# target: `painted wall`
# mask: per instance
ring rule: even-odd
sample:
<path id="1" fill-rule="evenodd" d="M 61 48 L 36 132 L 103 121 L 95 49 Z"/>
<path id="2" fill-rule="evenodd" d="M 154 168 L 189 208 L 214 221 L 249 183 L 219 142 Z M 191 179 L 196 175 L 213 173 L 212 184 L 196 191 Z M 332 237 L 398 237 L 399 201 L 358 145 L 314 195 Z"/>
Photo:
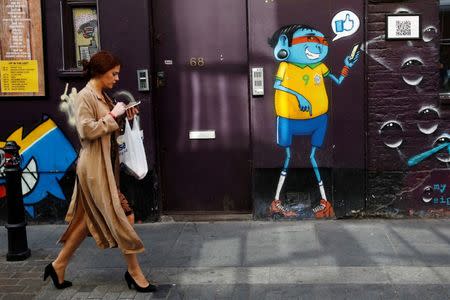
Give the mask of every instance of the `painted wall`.
<path id="1" fill-rule="evenodd" d="M 325 191 L 338 217 L 353 215 L 411 216 L 440 216 L 448 214 L 450 205 L 449 152 L 447 145 L 450 126 L 450 108 L 440 104 L 438 96 L 438 22 L 438 0 L 392 1 L 371 1 L 349 0 L 344 4 L 329 0 L 322 3 L 324 9 L 310 14 L 308 9 L 314 7 L 316 1 L 304 1 L 300 8 L 297 0 L 269 1 L 248 0 L 249 28 L 249 67 L 265 67 L 265 95 L 261 97 L 250 97 L 252 147 L 254 214 L 256 218 L 269 218 L 268 210 L 275 197 L 277 187 L 286 157 L 284 149 L 276 145 L 276 114 L 274 108 L 274 77 L 280 64 L 266 40 L 282 25 L 296 23 L 314 26 L 328 37 L 333 36 L 332 19 L 342 9 L 353 10 L 363 22 L 366 10 L 368 19 L 355 34 L 332 43 L 326 63 L 334 73 L 339 73 L 354 44 L 367 38 L 365 50 L 360 60 L 352 69 L 342 86 L 337 86 L 329 79 L 325 83 L 331 104 L 333 115 L 323 147 L 316 156 Z M 0 122 L 0 143 L 12 138 L 23 145 L 24 197 L 30 219 L 36 221 L 59 221 L 63 219 L 72 190 L 74 179 L 74 161 L 80 145 L 71 121 L 70 96 L 73 87 L 78 90 L 85 84 L 82 78 L 60 76 L 57 70 L 61 68 L 61 28 L 59 2 L 44 0 L 44 23 L 47 87 L 47 96 L 43 98 L 0 99 L 0 108 L 3 113 Z M 151 68 L 151 24 L 149 2 L 139 0 L 99 1 L 101 46 L 116 53 L 124 61 L 118 91 L 127 91 L 143 102 L 141 110 L 145 144 L 151 169 L 155 165 L 154 128 L 150 94 L 137 92 L 136 68 Z M 280 198 L 289 210 L 296 205 L 300 214 L 293 219 L 315 217 L 311 210 L 322 197 L 310 159 L 311 144 L 302 137 L 295 137 L 288 177 Z M 418 42 L 384 41 L 385 13 L 399 13 L 403 11 L 422 14 L 424 38 Z M 154 185 L 158 184 L 151 174 L 140 183 L 124 175 L 122 189 L 143 217 L 155 215 L 157 208 Z M 0 220 L 5 220 L 4 183 L 0 177 Z M 67 97 L 61 98 L 68 82 Z M 49 164 L 48 156 L 58 158 Z"/>
<path id="2" fill-rule="evenodd" d="M 421 216 L 437 216 L 448 215 L 450 207 L 450 181 L 449 158 L 450 149 L 444 145 L 449 142 L 450 124 L 450 107 L 440 104 L 438 94 L 439 31 L 439 23 L 439 0 L 417 0 L 392 3 L 368 3 L 368 113 L 368 193 L 366 214 L 393 217 L 402 215 Z M 385 22 L 385 14 L 401 13 L 404 12 L 422 14 L 423 39 L 416 41 L 384 41 Z"/>
<path id="3" fill-rule="evenodd" d="M 344 216 L 350 211 L 364 208 L 365 132 L 364 58 L 362 58 L 352 67 L 342 84 L 338 84 L 328 76 L 317 76 L 318 82 L 325 85 L 329 106 L 328 114 L 329 118 L 325 140 L 321 148 L 314 152 L 323 187 L 323 191 L 313 166 L 311 135 L 294 135 L 290 150 L 290 159 L 285 178 L 282 174 L 286 160 L 286 147 L 280 147 L 277 142 L 277 123 L 275 77 L 281 61 L 275 57 L 279 49 L 274 50 L 266 41 L 282 26 L 292 24 L 304 24 L 315 28 L 324 34 L 329 42 L 329 53 L 323 61 L 333 75 L 339 77 L 354 44 L 363 42 L 365 29 L 364 16 L 364 1 L 359 0 L 339 1 L 322 1 L 319 9 L 314 9 L 316 5 L 315 1 L 304 1 L 287 0 L 283 1 L 249 1 L 249 27 L 250 67 L 264 67 L 265 96 L 250 97 L 254 177 L 253 184 L 255 217 L 263 219 L 279 218 L 286 219 L 298 219 L 319 217 L 313 210 L 326 199 L 331 203 L 337 216 Z M 341 29 L 352 34 L 334 40 L 336 24 L 354 26 L 358 20 L 361 25 L 354 32 Z M 290 212 L 295 211 L 295 215 L 291 214 L 275 213 L 273 208 L 274 200 L 280 200 L 283 207 Z M 347 14 L 338 14 L 346 10 L 355 13 L 350 15 L 345 23 Z M 312 111 L 320 108 L 315 104 Z M 301 88 L 301 80 L 296 87 Z M 276 191 L 281 184 L 281 192 Z M 350 187 L 347 182 L 353 183 Z"/>
<path id="4" fill-rule="evenodd" d="M 0 98 L 0 110 L 2 114 L 0 121 L 0 141 L 11 139 L 18 141 L 22 146 L 24 175 L 22 182 L 24 189 L 24 200 L 28 215 L 33 222 L 62 221 L 68 206 L 74 183 L 74 164 L 79 148 L 78 138 L 71 118 L 70 97 L 60 98 L 69 82 L 67 97 L 72 92 L 72 88 L 79 90 L 85 85 L 85 79 L 78 77 L 64 77 L 57 71 L 62 68 L 62 45 L 60 6 L 59 1 L 44 0 L 43 5 L 45 62 L 47 89 L 47 96 L 42 98 Z M 98 0 L 98 9 L 100 16 L 100 39 L 102 49 L 109 50 L 121 58 L 123 64 L 118 87 L 114 92 L 125 90 L 132 94 L 137 100 L 141 100 L 141 126 L 144 131 L 144 139 L 149 165 L 152 170 L 155 162 L 153 123 L 150 94 L 137 92 L 136 69 L 144 68 L 151 69 L 149 4 L 145 1 L 135 0 L 124 0 L 114 1 Z M 153 171 L 144 180 L 139 182 L 126 175 L 122 177 L 122 190 L 131 202 L 135 202 L 137 220 L 155 216 L 156 202 L 154 192 Z M 0 177 L 0 220 L 6 220 L 6 212 L 5 189 Z M 132 45 L 132 55 L 130 55 L 130 45 Z M 132 27 L 134 34 L 129 34 Z M 116 16 L 120 11 L 120 19 Z M 40 141 L 33 145 L 32 141 Z M 138 36 L 139 42 L 135 42 Z"/>

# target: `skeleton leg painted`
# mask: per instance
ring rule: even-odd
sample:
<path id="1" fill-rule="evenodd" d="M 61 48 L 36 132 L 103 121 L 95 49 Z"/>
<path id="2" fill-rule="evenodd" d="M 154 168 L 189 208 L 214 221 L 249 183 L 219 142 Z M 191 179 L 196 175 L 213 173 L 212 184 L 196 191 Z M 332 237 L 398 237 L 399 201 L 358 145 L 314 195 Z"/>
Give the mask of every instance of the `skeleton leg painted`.
<path id="1" fill-rule="evenodd" d="M 281 172 L 279 180 L 277 187 L 275 198 L 275 200 L 279 200 L 280 194 L 286 178 L 291 156 L 291 152 L 289 147 L 287 147 L 286 150 L 286 156 L 283 169 Z"/>
<path id="2" fill-rule="evenodd" d="M 332 207 L 330 202 L 327 201 L 327 197 L 326 196 L 323 182 L 321 178 L 317 162 L 315 158 L 316 149 L 318 148 L 314 147 L 311 149 L 310 160 L 314 170 L 319 186 L 320 193 L 322 198 L 320 201 L 319 205 L 312 209 L 315 214 L 316 218 L 334 217 L 334 212 L 333 207 Z"/>
<path id="3" fill-rule="evenodd" d="M 284 184 L 287 175 L 287 171 L 289 166 L 291 155 L 290 147 L 286 147 L 286 155 L 284 165 L 280 175 L 275 196 L 275 198 L 272 202 L 269 208 L 269 214 L 272 216 L 276 214 L 278 214 L 284 217 L 297 217 L 296 213 L 292 211 L 290 211 L 284 207 L 279 199 L 280 198 L 280 194 Z"/>
<path id="4" fill-rule="evenodd" d="M 322 182 L 319 170 L 318 165 L 315 158 L 316 147 L 313 147 L 311 152 L 310 159 L 314 171 L 318 182 L 321 196 L 322 199 L 327 200 L 327 198 L 325 192 L 323 181 Z"/>

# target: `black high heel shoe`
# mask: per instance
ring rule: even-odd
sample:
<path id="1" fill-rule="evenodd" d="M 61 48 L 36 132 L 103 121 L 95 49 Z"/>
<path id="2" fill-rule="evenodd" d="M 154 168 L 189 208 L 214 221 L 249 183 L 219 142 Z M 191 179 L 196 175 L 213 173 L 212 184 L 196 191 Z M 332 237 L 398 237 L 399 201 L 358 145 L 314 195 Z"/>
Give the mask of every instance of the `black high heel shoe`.
<path id="1" fill-rule="evenodd" d="M 52 265 L 52 262 L 45 267 L 43 279 L 44 281 L 50 276 L 53 282 L 54 286 L 58 289 L 64 289 L 68 287 L 72 286 L 72 282 L 68 281 L 63 281 L 63 283 L 59 283 L 58 277 Z"/>
<path id="2" fill-rule="evenodd" d="M 130 289 L 131 289 L 133 285 L 137 292 L 147 293 L 150 292 L 154 292 L 157 290 L 157 286 L 150 284 L 146 287 L 140 287 L 135 281 L 129 273 L 130 272 L 126 271 L 124 276 L 126 281 L 129 288 Z"/>

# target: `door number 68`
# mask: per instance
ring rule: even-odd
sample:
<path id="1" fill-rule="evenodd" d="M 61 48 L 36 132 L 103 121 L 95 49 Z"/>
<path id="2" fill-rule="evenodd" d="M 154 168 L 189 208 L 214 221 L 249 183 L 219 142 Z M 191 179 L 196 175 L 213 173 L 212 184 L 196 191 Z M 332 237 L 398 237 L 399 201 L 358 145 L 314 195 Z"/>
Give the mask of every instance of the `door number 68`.
<path id="1" fill-rule="evenodd" d="M 190 58 L 189 62 L 190 66 L 195 67 L 201 67 L 205 65 L 205 61 L 203 57 L 199 57 L 197 58 L 193 57 L 191 58 Z"/>

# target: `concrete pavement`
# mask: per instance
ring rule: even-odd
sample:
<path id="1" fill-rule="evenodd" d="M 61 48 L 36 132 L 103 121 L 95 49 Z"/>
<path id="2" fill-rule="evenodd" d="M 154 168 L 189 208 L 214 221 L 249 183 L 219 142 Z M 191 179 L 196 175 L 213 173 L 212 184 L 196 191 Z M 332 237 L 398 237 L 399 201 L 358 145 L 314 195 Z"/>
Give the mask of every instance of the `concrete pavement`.
<path id="1" fill-rule="evenodd" d="M 371 220 L 347 220 L 280 222 L 267 222 L 251 221 L 195 223 L 181 222 L 158 223 L 137 225 L 137 230 L 148 250 L 140 256 L 141 263 L 150 278 L 160 283 L 159 292 L 152 294 L 140 294 L 128 289 L 122 277 L 126 267 L 118 249 L 99 250 L 92 239 L 88 238 L 77 252 L 66 273 L 66 279 L 73 281 L 74 287 L 62 291 L 56 290 L 48 281 L 44 283 L 41 277 L 44 266 L 54 259 L 60 248 L 55 243 L 65 226 L 58 225 L 36 225 L 27 227 L 29 246 L 32 252 L 32 257 L 23 262 L 6 262 L 7 242 L 6 229 L 0 230 L 0 291 L 0 299 L 228 299 L 450 299 L 450 219 L 424 219 L 394 220 L 375 219 Z"/>

